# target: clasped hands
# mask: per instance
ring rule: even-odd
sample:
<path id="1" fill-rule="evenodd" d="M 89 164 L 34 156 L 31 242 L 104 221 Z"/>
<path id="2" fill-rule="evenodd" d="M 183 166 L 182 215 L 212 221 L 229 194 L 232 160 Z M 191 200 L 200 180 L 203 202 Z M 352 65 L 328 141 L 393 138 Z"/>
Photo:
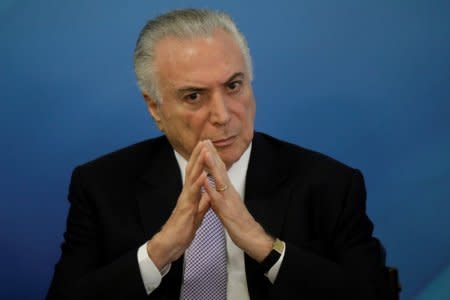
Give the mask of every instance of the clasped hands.
<path id="1" fill-rule="evenodd" d="M 159 270 L 179 258 L 189 246 L 195 236 L 196 232 L 209 208 L 213 209 L 234 243 L 251 257 L 259 262 L 263 260 L 271 250 L 274 239 L 266 233 L 260 224 L 255 220 L 247 209 L 239 194 L 230 181 L 226 167 L 210 140 L 199 141 L 191 155 L 186 167 L 185 182 L 176 204 L 170 216 L 160 231 L 153 236 L 147 243 L 147 251 L 150 257 Z M 212 186 L 208 181 L 207 174 L 214 177 L 216 187 Z M 204 192 L 200 191 L 203 186 Z"/>

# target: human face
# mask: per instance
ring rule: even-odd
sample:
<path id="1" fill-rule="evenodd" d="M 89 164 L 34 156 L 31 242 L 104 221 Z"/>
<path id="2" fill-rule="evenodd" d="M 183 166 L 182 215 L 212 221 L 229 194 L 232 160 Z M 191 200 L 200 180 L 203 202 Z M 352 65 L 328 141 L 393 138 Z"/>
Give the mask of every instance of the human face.
<path id="1" fill-rule="evenodd" d="M 161 102 L 157 104 L 147 95 L 143 95 L 146 99 L 149 110 L 158 126 L 165 134 L 175 150 L 188 160 L 194 148 L 199 141 L 210 139 L 217 150 L 222 160 L 228 168 L 237 161 L 249 145 L 253 137 L 255 108 L 255 103 L 249 75 L 241 50 L 230 34 L 218 29 L 209 37 L 205 37 L 189 39 L 181 39 L 174 37 L 167 37 L 158 42 L 155 48 L 155 66 Z"/>

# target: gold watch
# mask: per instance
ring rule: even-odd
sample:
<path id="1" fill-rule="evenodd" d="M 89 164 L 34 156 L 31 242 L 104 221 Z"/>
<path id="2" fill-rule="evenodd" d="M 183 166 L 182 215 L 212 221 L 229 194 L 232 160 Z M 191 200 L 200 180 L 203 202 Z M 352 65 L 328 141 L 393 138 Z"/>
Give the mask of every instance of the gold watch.
<path id="1" fill-rule="evenodd" d="M 260 263 L 262 269 L 264 273 L 267 273 L 279 259 L 281 256 L 284 250 L 284 244 L 280 239 L 276 238 L 272 245 L 272 249 L 268 256 Z"/>

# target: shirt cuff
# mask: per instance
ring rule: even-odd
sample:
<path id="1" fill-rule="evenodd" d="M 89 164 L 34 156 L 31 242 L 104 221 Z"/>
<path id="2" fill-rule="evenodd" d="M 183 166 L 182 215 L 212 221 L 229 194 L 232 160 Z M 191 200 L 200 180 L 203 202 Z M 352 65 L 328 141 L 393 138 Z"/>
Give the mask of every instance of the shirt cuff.
<path id="1" fill-rule="evenodd" d="M 166 265 L 160 272 L 151 259 L 148 254 L 147 249 L 147 242 L 138 249 L 137 254 L 138 263 L 141 275 L 147 294 L 148 295 L 160 285 L 162 278 L 170 271 L 171 264 Z"/>
<path id="2" fill-rule="evenodd" d="M 282 262 L 283 261 L 286 249 L 286 245 L 283 241 L 283 251 L 280 256 L 280 257 L 276 263 L 270 268 L 268 272 L 264 274 L 269 280 L 273 285 L 278 275 Z"/>

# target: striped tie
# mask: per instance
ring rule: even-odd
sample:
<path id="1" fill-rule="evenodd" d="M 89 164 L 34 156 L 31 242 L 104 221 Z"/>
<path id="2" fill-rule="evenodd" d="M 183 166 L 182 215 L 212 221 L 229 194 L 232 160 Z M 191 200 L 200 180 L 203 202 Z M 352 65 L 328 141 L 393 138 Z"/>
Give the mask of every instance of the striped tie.
<path id="1" fill-rule="evenodd" d="M 227 259 L 225 233 L 222 225 L 219 219 L 212 209 L 209 209 L 205 215 L 202 223 L 198 229 L 194 238 L 191 244 L 185 253 L 183 282 L 181 290 L 181 300 L 217 300 L 226 300 L 227 284 Z M 211 185 L 215 186 L 214 179 L 208 176 Z"/>

